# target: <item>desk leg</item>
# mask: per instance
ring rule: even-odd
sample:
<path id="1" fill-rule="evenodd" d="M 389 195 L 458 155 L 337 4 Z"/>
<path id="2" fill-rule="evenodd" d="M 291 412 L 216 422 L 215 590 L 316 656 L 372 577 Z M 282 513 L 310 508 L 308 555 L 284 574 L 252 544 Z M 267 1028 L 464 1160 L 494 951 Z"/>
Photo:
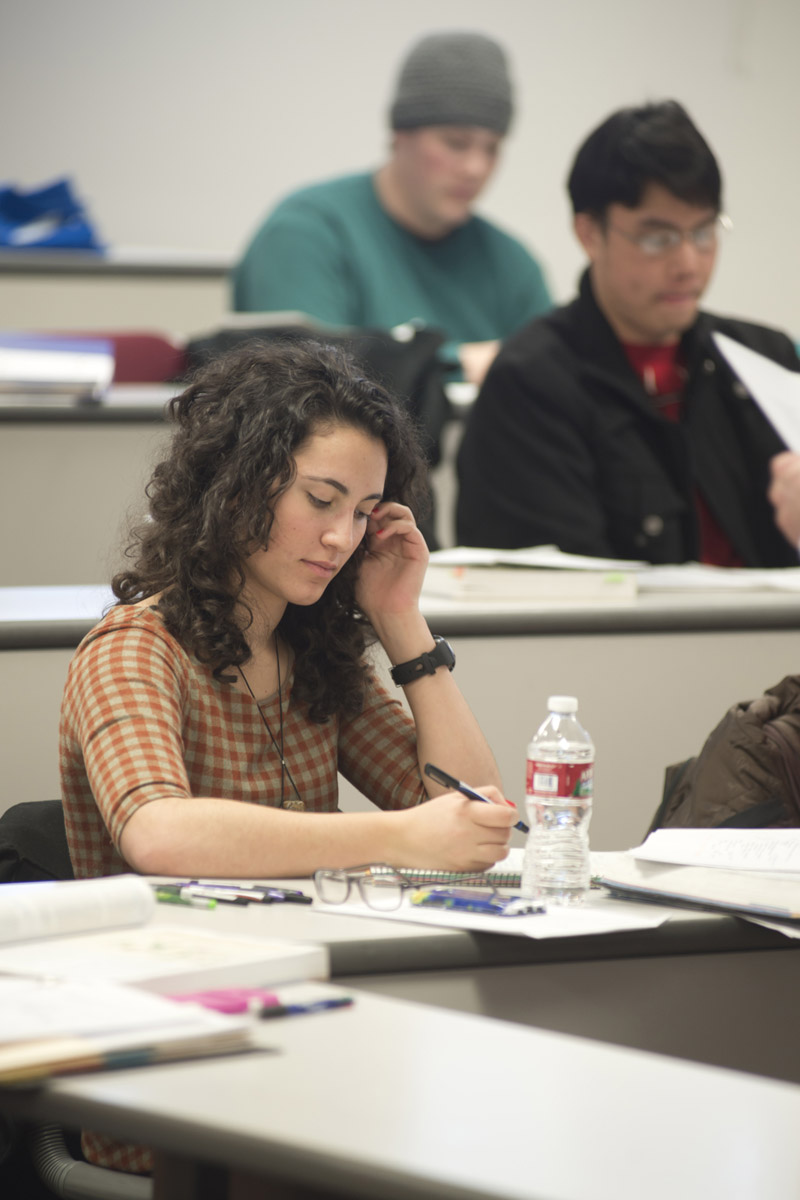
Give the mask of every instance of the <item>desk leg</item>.
<path id="1" fill-rule="evenodd" d="M 331 1200 L 331 1193 L 286 1182 L 271 1180 L 245 1172 L 232 1171 L 168 1153 L 154 1152 L 153 1200 Z"/>
<path id="2" fill-rule="evenodd" d="M 268 1181 L 248 1173 L 233 1172 L 230 1177 L 229 1189 L 227 1195 L 227 1200 L 331 1200 L 332 1193 L 289 1183 L 272 1180 Z"/>
<path id="3" fill-rule="evenodd" d="M 226 1169 L 170 1154 L 156 1151 L 153 1156 L 154 1161 L 153 1182 L 153 1200 L 226 1200 L 228 1193 L 228 1173 Z"/>

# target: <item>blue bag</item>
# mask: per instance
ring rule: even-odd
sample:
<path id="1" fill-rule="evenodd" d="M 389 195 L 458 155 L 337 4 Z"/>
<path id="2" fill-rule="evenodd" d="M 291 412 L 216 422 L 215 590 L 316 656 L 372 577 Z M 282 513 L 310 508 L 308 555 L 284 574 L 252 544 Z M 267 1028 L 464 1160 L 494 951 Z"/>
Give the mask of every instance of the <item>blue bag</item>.
<path id="1" fill-rule="evenodd" d="M 25 192 L 11 186 L 0 186 L 0 248 L 68 248 L 101 251 L 103 247 L 83 207 L 75 197 L 68 179 L 62 179 L 38 189 Z"/>

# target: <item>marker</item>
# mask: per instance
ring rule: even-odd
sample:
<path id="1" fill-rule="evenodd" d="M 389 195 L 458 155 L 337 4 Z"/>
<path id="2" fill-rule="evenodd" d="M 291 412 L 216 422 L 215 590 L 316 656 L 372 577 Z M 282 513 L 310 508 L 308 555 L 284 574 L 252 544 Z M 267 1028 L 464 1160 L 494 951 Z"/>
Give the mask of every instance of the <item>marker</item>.
<path id="1" fill-rule="evenodd" d="M 217 899 L 190 895 L 162 888 L 155 891 L 156 900 L 161 903 L 168 903 L 194 907 L 208 910 L 216 908 Z"/>
<path id="2" fill-rule="evenodd" d="M 259 886 L 207 883 L 196 880 L 192 880 L 181 886 L 190 890 L 192 894 L 214 897 L 223 902 L 245 904 L 251 901 L 257 903 L 286 902 L 312 904 L 312 897 L 298 890 L 267 885 Z"/>
<path id="3" fill-rule="evenodd" d="M 305 904 L 310 904 L 314 901 L 312 897 L 300 891 L 295 890 L 269 887 L 266 893 L 271 900 Z"/>
<path id="4" fill-rule="evenodd" d="M 529 898 L 516 895 L 502 896 L 493 893 L 487 896 L 485 892 L 479 889 L 461 888 L 420 888 L 411 893 L 411 904 L 420 906 L 483 913 L 494 916 L 505 917 L 519 916 L 545 912 L 544 906 Z"/>
<path id="5" fill-rule="evenodd" d="M 424 770 L 427 775 L 442 785 L 457 791 L 471 799 L 486 803 L 493 803 L 473 788 L 432 764 L 426 763 Z M 514 828 L 526 834 L 530 833 L 528 825 L 520 820 L 515 824 Z"/>

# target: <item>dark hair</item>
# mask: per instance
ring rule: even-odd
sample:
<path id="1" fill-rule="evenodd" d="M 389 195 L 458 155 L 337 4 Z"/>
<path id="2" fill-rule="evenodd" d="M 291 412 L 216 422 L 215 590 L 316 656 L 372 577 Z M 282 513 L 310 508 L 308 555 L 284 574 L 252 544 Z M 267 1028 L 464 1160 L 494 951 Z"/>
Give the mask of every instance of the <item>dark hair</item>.
<path id="1" fill-rule="evenodd" d="M 425 465 L 413 419 L 383 386 L 366 377 L 353 359 L 340 349 L 309 340 L 249 342 L 200 367 L 184 392 L 170 402 L 170 415 L 176 424 L 167 457 L 157 465 L 147 489 L 150 518 L 135 531 L 126 555 L 134 564 L 114 577 L 111 587 L 120 602 L 128 604 L 160 592 L 158 609 L 169 632 L 219 679 L 234 681 L 226 671 L 249 660 L 250 651 L 235 612 L 244 584 L 242 561 L 255 545 L 267 545 L 275 501 L 295 478 L 295 453 L 310 434 L 337 424 L 354 427 L 383 442 L 388 460 L 384 498 L 405 503 L 417 514 L 429 498 Z M 367 671 L 362 656 L 375 635 L 354 601 L 355 582 L 364 551 L 362 544 L 328 586 L 319 601 L 307 607 L 289 604 L 280 623 L 281 635 L 295 652 L 294 699 L 307 706 L 310 719 L 323 722 L 333 713 L 355 714 L 362 704 Z"/>
<path id="2" fill-rule="evenodd" d="M 615 203 L 631 208 L 638 207 L 648 183 L 658 183 L 686 204 L 711 207 L 720 212 L 722 183 L 719 167 L 713 152 L 682 106 L 674 100 L 625 109 L 614 113 L 592 132 L 579 149 L 574 160 L 567 184 L 574 213 L 587 212 L 602 221 L 609 205 Z"/>

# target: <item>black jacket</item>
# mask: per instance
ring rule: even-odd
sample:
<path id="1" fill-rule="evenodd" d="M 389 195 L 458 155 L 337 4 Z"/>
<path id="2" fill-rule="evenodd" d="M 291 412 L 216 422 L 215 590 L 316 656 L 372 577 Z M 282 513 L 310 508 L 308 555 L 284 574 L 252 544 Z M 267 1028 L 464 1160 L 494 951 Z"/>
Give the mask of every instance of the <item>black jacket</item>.
<path id="1" fill-rule="evenodd" d="M 594 299 L 587 272 L 576 301 L 526 325 L 506 342 L 490 371 L 469 418 L 458 459 L 457 537 L 460 544 L 504 549 L 554 543 L 566 552 L 668 563 L 699 559 L 699 532 L 693 496 L 696 486 L 746 567 L 797 565 L 797 554 L 776 527 L 767 497 L 769 458 L 786 447 L 720 354 L 710 334 L 717 330 L 792 370 L 800 370 L 800 362 L 789 337 L 761 326 L 701 313 L 682 339 L 682 357 L 688 370 L 682 422 L 674 423 L 658 413 Z"/>

